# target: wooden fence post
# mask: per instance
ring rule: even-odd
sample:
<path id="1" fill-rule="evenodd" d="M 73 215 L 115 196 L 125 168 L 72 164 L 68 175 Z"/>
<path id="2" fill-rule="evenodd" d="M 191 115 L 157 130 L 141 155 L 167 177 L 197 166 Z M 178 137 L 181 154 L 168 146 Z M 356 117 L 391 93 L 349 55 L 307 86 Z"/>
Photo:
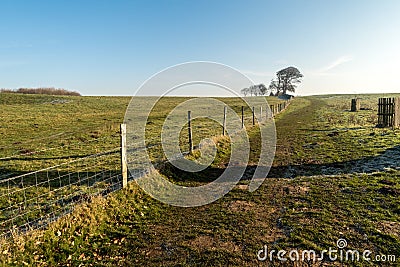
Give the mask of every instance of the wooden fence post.
<path id="1" fill-rule="evenodd" d="M 121 162 L 122 182 L 122 186 L 124 189 L 127 185 L 128 177 L 127 164 L 126 145 L 126 124 L 121 124 L 120 126 L 121 146 Z"/>
<path id="2" fill-rule="evenodd" d="M 255 108 L 253 105 L 252 110 L 252 121 L 254 127 L 255 124 Z"/>
<path id="3" fill-rule="evenodd" d="M 378 101 L 378 127 L 382 127 L 382 115 L 381 117 L 382 111 L 382 98 L 379 98 Z"/>
<path id="4" fill-rule="evenodd" d="M 354 99 L 352 99 L 351 102 L 351 112 L 355 112 L 360 110 L 361 106 L 361 102 L 360 99 L 356 98 Z"/>
<path id="5" fill-rule="evenodd" d="M 241 108 L 241 112 L 242 126 L 242 130 L 244 127 L 244 106 L 242 106 Z"/>
<path id="6" fill-rule="evenodd" d="M 400 97 L 396 97 L 398 98 L 395 98 L 394 109 L 394 118 L 393 127 L 396 128 L 400 128 Z"/>
<path id="7" fill-rule="evenodd" d="M 260 106 L 260 120 L 262 120 L 263 112 L 262 106 Z"/>
<path id="8" fill-rule="evenodd" d="M 390 100 L 389 108 L 389 112 L 391 115 L 389 118 L 390 127 L 391 126 L 393 127 L 394 126 L 393 121 L 394 123 L 393 117 L 394 119 L 394 98 L 388 98 L 390 99 L 389 102 Z"/>
<path id="9" fill-rule="evenodd" d="M 226 118 L 227 108 L 228 107 L 224 106 L 223 122 L 223 127 L 222 134 L 224 137 L 226 130 Z"/>
<path id="10" fill-rule="evenodd" d="M 188 133 L 189 149 L 189 153 L 192 153 L 193 151 L 192 133 L 191 120 L 191 111 L 188 111 Z"/>

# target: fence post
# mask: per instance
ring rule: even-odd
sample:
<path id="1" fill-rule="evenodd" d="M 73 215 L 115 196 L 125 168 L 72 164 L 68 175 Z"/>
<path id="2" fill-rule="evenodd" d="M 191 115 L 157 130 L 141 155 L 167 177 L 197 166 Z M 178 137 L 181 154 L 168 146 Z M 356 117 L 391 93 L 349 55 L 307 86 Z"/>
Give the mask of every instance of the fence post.
<path id="1" fill-rule="evenodd" d="M 260 121 L 262 121 L 263 112 L 262 105 L 260 107 Z"/>
<path id="2" fill-rule="evenodd" d="M 392 126 L 394 129 L 394 112 L 395 98 L 389 98 L 389 115 L 390 113 L 389 122 L 389 126 Z"/>
<path id="3" fill-rule="evenodd" d="M 395 98 L 394 109 L 394 124 L 393 122 L 394 128 L 399 128 L 400 126 L 400 97 L 396 97 L 398 98 Z"/>
<path id="4" fill-rule="evenodd" d="M 384 110 L 383 112 L 384 107 L 383 98 L 381 98 L 380 101 L 380 112 L 379 116 L 380 122 L 380 127 L 384 127 Z"/>
<path id="5" fill-rule="evenodd" d="M 357 110 L 356 99 L 352 99 L 351 102 L 351 112 L 356 112 Z"/>
<path id="6" fill-rule="evenodd" d="M 120 126 L 121 146 L 121 162 L 122 182 L 122 186 L 124 189 L 127 185 L 128 177 L 127 164 L 126 145 L 126 124 L 121 124 Z"/>
<path id="7" fill-rule="evenodd" d="M 223 122 L 223 127 L 222 134 L 224 137 L 226 130 L 226 118 L 227 108 L 228 107 L 224 106 Z"/>
<path id="8" fill-rule="evenodd" d="M 192 133 L 191 120 L 191 111 L 188 111 L 188 134 L 189 148 L 189 152 L 192 153 L 193 151 Z"/>
<path id="9" fill-rule="evenodd" d="M 384 113 L 383 120 L 383 127 L 387 127 L 388 125 L 388 117 L 387 112 L 388 114 L 387 103 L 387 99 L 385 98 L 383 98 L 383 115 Z"/>
<path id="10" fill-rule="evenodd" d="M 253 105 L 252 110 L 252 121 L 254 127 L 255 124 L 255 108 Z"/>
<path id="11" fill-rule="evenodd" d="M 242 126 L 242 130 L 244 127 L 244 106 L 242 106 L 241 108 L 241 112 Z"/>
<path id="12" fill-rule="evenodd" d="M 360 110 L 361 106 L 361 102 L 360 99 L 356 98 L 354 99 L 352 99 L 351 102 L 351 112 L 355 112 L 359 110 Z"/>

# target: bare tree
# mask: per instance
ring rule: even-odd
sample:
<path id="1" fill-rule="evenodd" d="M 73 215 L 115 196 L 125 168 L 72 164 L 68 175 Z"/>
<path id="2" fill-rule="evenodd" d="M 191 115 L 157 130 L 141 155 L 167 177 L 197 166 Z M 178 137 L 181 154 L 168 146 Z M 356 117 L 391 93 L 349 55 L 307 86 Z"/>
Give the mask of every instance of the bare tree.
<path id="1" fill-rule="evenodd" d="M 255 85 L 253 85 L 249 87 L 251 96 L 258 96 L 259 92 L 258 94 L 258 87 Z"/>
<path id="2" fill-rule="evenodd" d="M 246 97 L 248 95 L 250 90 L 248 89 L 250 88 L 243 88 L 241 91 L 242 94 Z"/>
<path id="3" fill-rule="evenodd" d="M 245 96 L 249 95 L 251 96 L 255 96 L 264 95 L 268 93 L 268 88 L 263 84 L 259 84 L 257 85 L 253 85 L 247 88 L 243 88 L 241 91 L 241 93 Z"/>

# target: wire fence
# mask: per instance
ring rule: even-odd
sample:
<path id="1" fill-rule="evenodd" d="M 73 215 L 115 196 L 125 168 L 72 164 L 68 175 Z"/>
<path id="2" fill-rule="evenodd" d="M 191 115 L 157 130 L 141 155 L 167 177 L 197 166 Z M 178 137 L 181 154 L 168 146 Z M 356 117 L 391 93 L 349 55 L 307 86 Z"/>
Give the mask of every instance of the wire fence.
<path id="1" fill-rule="evenodd" d="M 72 211 L 73 207 L 77 204 L 85 201 L 89 201 L 93 196 L 100 195 L 104 196 L 122 187 L 122 177 L 120 167 L 120 154 L 121 148 L 116 148 L 111 150 L 81 158 L 51 167 L 5 179 L 0 180 L 0 236 L 5 237 L 9 236 L 16 232 L 23 233 L 30 229 L 38 229 L 46 226 L 51 222 Z M 130 179 L 144 175 L 145 170 L 138 170 L 135 172 L 131 173 Z M 131 159 L 131 161 L 139 160 L 141 159 Z"/>
<path id="2" fill-rule="evenodd" d="M 69 149 L 75 147 L 79 145 L 87 145 L 88 143 L 101 141 L 107 138 L 109 136 L 105 136 L 101 138 L 98 138 L 86 141 L 81 141 L 75 142 L 72 144 L 67 144 L 61 145 L 54 147 L 48 147 L 41 149 L 37 149 L 30 151 L 23 151 L 19 153 L 14 153 L 10 155 L 2 157 L 0 157 L 0 160 L 4 161 L 5 160 L 11 160 L 23 157 L 24 156 L 28 156 L 40 154 L 44 152 L 52 151 L 57 150 L 62 150 Z"/>
<path id="3" fill-rule="evenodd" d="M 105 196 L 112 192 L 120 189 L 125 185 L 124 180 L 132 180 L 145 175 L 151 171 L 148 166 L 141 164 L 148 159 L 146 153 L 150 150 L 162 151 L 161 145 L 150 142 L 146 145 L 141 143 L 129 143 L 127 147 L 121 141 L 121 146 L 88 156 L 80 157 L 46 168 L 31 172 L 13 173 L 12 177 L 3 175 L 0 179 L 0 237 L 7 237 L 17 233 L 23 233 L 31 229 L 44 228 L 51 222 L 72 211 L 76 204 L 89 201 L 94 196 L 100 195 Z M 287 101 L 268 107 L 251 108 L 251 116 L 246 117 L 242 107 L 242 127 L 245 123 L 256 124 L 255 120 L 256 112 L 260 112 L 260 116 L 264 119 L 270 119 L 286 109 L 291 102 Z M 129 176 L 120 170 L 123 165 L 120 158 L 123 153 L 127 154 L 125 165 L 129 165 Z M 4 161 L 22 156 L 20 155 L 9 155 L 0 159 Z M 61 149 L 60 147 L 53 147 L 46 150 Z M 89 146 L 90 142 L 80 144 Z M 226 134 L 223 128 L 221 134 Z M 62 148 L 68 148 L 68 146 L 63 146 Z"/>

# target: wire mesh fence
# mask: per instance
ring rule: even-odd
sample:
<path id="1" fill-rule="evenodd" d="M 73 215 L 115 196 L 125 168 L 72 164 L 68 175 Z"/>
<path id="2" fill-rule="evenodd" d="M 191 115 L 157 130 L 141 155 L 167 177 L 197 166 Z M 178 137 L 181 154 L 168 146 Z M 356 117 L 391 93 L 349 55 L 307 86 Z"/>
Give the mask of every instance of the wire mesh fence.
<path id="1" fill-rule="evenodd" d="M 23 233 L 31 229 L 36 229 L 45 227 L 51 222 L 72 211 L 75 205 L 86 201 L 90 201 L 91 197 L 98 195 L 106 195 L 123 187 L 123 178 L 121 171 L 121 146 L 103 152 L 79 157 L 69 158 L 66 162 L 32 172 L 4 174 L 0 177 L 0 237 L 6 237 L 16 233 Z M 148 158 L 148 153 L 159 153 L 162 149 L 162 144 L 148 140 L 147 144 L 130 142 L 126 148 L 127 154 L 126 162 L 129 166 L 129 174 L 126 180 L 132 180 L 143 176 L 152 171 L 149 165 L 143 164 Z M 242 118 L 243 125 L 255 125 L 255 116 L 258 122 L 272 118 L 287 108 L 289 101 L 269 107 L 253 107 L 242 113 Z M 0 159 L 5 161 L 37 153 L 38 151 L 34 153 L 25 153 L 18 155 L 8 155 Z M 193 135 L 199 139 L 206 137 L 203 132 L 194 131 Z M 221 115 L 229 122 L 229 116 L 227 119 L 226 108 L 221 108 Z M 44 148 L 43 151 L 69 148 L 67 145 L 62 147 Z M 155 161 L 166 158 L 153 158 L 149 159 Z M 83 142 L 79 145 L 89 145 L 90 142 Z M 221 129 L 220 134 L 224 134 L 225 130 Z"/>
<path id="2" fill-rule="evenodd" d="M 120 168 L 120 148 L 116 148 L 111 150 L 81 158 L 65 163 L 36 171 L 23 174 L 6 179 L 0 180 L 0 237 L 8 236 L 14 232 L 24 232 L 30 229 L 42 228 L 51 222 L 71 211 L 75 204 L 90 200 L 92 196 L 101 195 L 106 195 L 122 187 L 122 180 Z M 144 172 L 134 174 L 142 176 Z"/>

